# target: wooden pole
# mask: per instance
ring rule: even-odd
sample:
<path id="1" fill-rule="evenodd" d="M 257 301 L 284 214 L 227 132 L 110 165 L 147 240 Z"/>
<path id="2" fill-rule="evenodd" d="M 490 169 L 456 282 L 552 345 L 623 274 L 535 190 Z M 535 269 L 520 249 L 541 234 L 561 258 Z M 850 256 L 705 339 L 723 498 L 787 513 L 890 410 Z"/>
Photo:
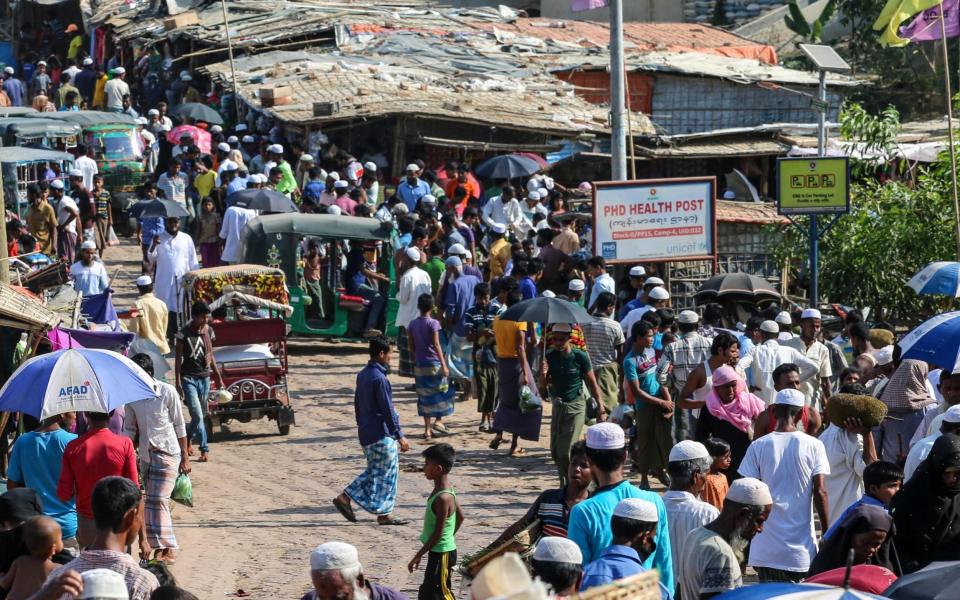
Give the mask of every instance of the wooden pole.
<path id="1" fill-rule="evenodd" d="M 941 39 L 945 78 L 945 89 L 948 123 L 948 139 L 949 143 L 951 167 L 950 171 L 952 187 L 951 189 L 953 201 L 957 256 L 960 261 L 960 199 L 958 199 L 957 160 L 953 127 L 952 92 L 950 78 L 950 72 L 948 46 L 943 6 L 941 2 L 939 15 L 941 30 Z"/>
<path id="2" fill-rule="evenodd" d="M 225 30 L 226 39 L 228 48 L 228 55 L 230 64 L 234 94 L 235 125 L 241 122 L 240 107 L 240 97 L 234 61 L 234 56 L 227 10 L 225 0 L 221 0 L 221 5 Z M 191 62 L 194 60 L 191 57 Z"/>

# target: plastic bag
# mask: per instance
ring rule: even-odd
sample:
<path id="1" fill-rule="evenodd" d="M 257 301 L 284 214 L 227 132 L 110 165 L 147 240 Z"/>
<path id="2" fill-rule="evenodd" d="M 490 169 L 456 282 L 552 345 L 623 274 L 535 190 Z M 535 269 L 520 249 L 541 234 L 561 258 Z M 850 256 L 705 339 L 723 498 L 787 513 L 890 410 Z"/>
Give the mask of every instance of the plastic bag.
<path id="1" fill-rule="evenodd" d="M 177 476 L 171 497 L 174 501 L 179 502 L 189 507 L 193 507 L 192 482 L 187 474 L 182 473 Z"/>
<path id="2" fill-rule="evenodd" d="M 121 243 L 117 236 L 112 225 L 110 225 L 108 229 L 107 236 L 107 245 L 111 247 L 113 246 L 117 246 Z"/>
<path id="3" fill-rule="evenodd" d="M 520 392 L 519 407 L 522 413 L 526 414 L 526 413 L 538 410 L 542 408 L 542 402 L 538 395 L 528 386 L 523 385 Z"/>

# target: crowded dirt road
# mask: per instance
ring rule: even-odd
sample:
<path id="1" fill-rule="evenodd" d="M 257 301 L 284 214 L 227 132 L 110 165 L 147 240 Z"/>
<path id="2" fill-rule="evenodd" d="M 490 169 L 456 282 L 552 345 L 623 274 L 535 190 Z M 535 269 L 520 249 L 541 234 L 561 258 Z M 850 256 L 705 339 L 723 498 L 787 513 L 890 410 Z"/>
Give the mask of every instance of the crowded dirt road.
<path id="1" fill-rule="evenodd" d="M 417 550 L 425 502 L 432 485 L 417 472 L 422 462 L 422 421 L 417 417 L 415 393 L 405 388 L 413 381 L 391 376 L 395 400 L 412 447 L 401 459 L 397 516 L 412 521 L 408 526 L 377 526 L 375 518 L 358 510 L 359 523 L 351 524 L 338 514 L 330 501 L 365 467 L 357 437 L 352 403 L 355 376 L 366 362 L 366 346 L 296 339 L 289 344 L 289 388 L 298 423 L 287 437 L 279 436 L 274 421 L 231 422 L 223 433 L 217 431 L 211 444 L 211 463 L 193 463 L 194 508 L 177 505 L 174 511 L 176 534 L 181 548 L 173 572 L 179 584 L 204 600 L 247 595 L 252 598 L 299 598 L 309 589 L 308 554 L 318 544 L 335 539 L 357 545 L 367 574 L 375 580 L 415 596 L 423 572 L 407 573 L 406 565 Z M 451 475 L 467 519 L 457 537 L 460 556 L 486 545 L 527 509 L 540 491 L 559 485 L 547 449 L 548 437 L 542 434 L 539 444 L 526 443 L 526 457 L 507 458 L 505 444 L 495 453 L 487 447 L 492 435 L 479 432 L 475 402 L 458 404 L 455 415 L 444 419 L 452 434 L 445 438 L 458 451 L 458 462 Z M 107 250 L 105 262 L 111 275 L 118 265 L 123 270 L 114 282 L 117 309 L 128 307 L 135 293 L 133 280 L 139 273 L 138 250 L 125 241 L 123 246 Z M 542 432 L 548 435 L 549 423 L 545 417 Z"/>

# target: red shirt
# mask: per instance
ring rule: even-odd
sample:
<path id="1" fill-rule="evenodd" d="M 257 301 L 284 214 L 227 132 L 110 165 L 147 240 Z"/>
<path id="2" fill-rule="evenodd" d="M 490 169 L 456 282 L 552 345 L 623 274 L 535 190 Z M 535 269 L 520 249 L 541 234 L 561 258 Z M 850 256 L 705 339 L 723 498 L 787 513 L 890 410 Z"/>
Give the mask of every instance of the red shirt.
<path id="1" fill-rule="evenodd" d="M 57 489 L 57 496 L 65 501 L 75 497 L 77 513 L 88 518 L 93 518 L 91 503 L 93 487 L 102 479 L 109 476 L 120 476 L 128 478 L 135 483 L 139 482 L 133 442 L 129 438 L 115 434 L 108 429 L 104 428 L 89 431 L 80 437 L 68 443 L 64 451 L 61 473 Z"/>

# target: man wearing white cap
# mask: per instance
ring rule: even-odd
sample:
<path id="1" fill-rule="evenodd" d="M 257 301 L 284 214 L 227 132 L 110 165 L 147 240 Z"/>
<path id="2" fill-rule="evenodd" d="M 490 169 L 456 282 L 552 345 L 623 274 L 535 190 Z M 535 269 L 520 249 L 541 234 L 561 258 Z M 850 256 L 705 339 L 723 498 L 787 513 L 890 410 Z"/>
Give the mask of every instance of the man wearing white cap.
<path id="1" fill-rule="evenodd" d="M 524 237 L 528 232 L 537 230 L 537 225 L 534 224 L 534 219 L 536 215 L 541 215 L 545 220 L 549 214 L 548 208 L 540 201 L 546 197 L 540 191 L 534 190 L 527 193 L 524 203 L 520 205 L 521 212 L 523 216 L 523 223 Z"/>
<path id="2" fill-rule="evenodd" d="M 491 241 L 489 249 L 489 265 L 491 281 L 503 276 L 507 265 L 511 257 L 511 247 L 505 236 L 507 231 L 506 225 L 502 223 L 494 223 L 489 230 L 489 236 Z"/>
<path id="3" fill-rule="evenodd" d="M 298 186 L 302 191 L 310 181 L 309 172 L 310 169 L 315 166 L 315 162 L 314 158 L 311 154 L 305 153 L 300 155 L 294 170 L 295 178 Z"/>
<path id="4" fill-rule="evenodd" d="M 606 292 L 616 294 L 616 285 L 611 275 L 606 272 L 606 263 L 602 256 L 593 256 L 587 262 L 586 273 L 591 281 L 591 289 L 589 298 L 584 307 L 591 310 L 600 294 Z"/>
<path id="5" fill-rule="evenodd" d="M 30 81 L 29 88 L 30 96 L 33 97 L 40 95 L 49 96 L 52 85 L 52 81 L 47 71 L 47 63 L 41 60 L 36 63 L 36 67 L 33 75 Z"/>
<path id="6" fill-rule="evenodd" d="M 699 315 L 691 310 L 684 310 L 677 316 L 679 339 L 665 348 L 658 363 L 657 377 L 660 382 L 667 382 L 670 386 L 670 398 L 679 399 L 680 393 L 684 388 L 691 373 L 711 356 L 712 342 L 698 333 Z M 680 440 L 690 438 L 692 413 L 691 409 L 675 410 L 675 420 L 676 426 L 675 439 Z M 654 290 L 650 290 L 649 298 L 653 298 Z"/>
<path id="7" fill-rule="evenodd" d="M 364 576 L 357 549 L 352 545 L 341 542 L 328 542 L 318 546 L 310 553 L 310 574 L 314 589 L 303 596 L 300 600 L 326 600 L 334 598 L 338 600 L 407 600 L 407 596 L 393 589 L 373 583 Z"/>
<path id="8" fill-rule="evenodd" d="M 580 306 L 586 289 L 586 285 L 584 281 L 580 279 L 572 279 L 568 282 L 565 296 L 567 300 Z"/>
<path id="9" fill-rule="evenodd" d="M 241 237 L 246 224 L 257 216 L 257 211 L 240 207 L 236 205 L 230 205 L 224 213 L 219 236 L 225 242 L 221 256 L 223 263 L 234 264 L 243 263 Z M 250 175 L 251 180 L 255 175 Z"/>
<path id="10" fill-rule="evenodd" d="M 82 243 L 80 249 L 80 260 L 72 264 L 70 268 L 70 274 L 73 281 L 73 286 L 76 291 L 82 292 L 84 296 L 88 296 L 100 294 L 107 290 L 109 283 L 109 279 L 105 267 L 97 258 L 97 250 L 95 242 L 88 240 Z"/>
<path id="11" fill-rule="evenodd" d="M 6 66 L 3 71 L 3 92 L 7 95 L 12 106 L 24 106 L 27 94 L 24 85 L 16 76 L 14 68 L 10 66 Z"/>
<path id="12" fill-rule="evenodd" d="M 830 377 L 832 376 L 832 369 L 829 349 L 819 339 L 822 323 L 820 310 L 808 308 L 802 312 L 800 321 L 801 335 L 782 343 L 796 350 L 819 366 L 819 380 L 813 379 L 805 381 L 801 384 L 801 390 L 806 398 L 806 404 L 817 410 L 823 410 L 830 397 L 831 391 Z"/>
<path id="13" fill-rule="evenodd" d="M 152 278 L 148 275 L 142 275 L 135 280 L 139 295 L 134 304 L 132 317 L 126 321 L 128 330 L 138 336 L 155 343 L 162 354 L 168 354 L 170 350 L 166 335 L 168 327 L 168 310 L 166 304 L 153 294 L 154 287 Z"/>
<path id="14" fill-rule="evenodd" d="M 870 428 L 864 427 L 858 419 L 848 418 L 846 422 L 840 423 L 831 422 L 817 438 L 823 443 L 829 463 L 830 473 L 824 478 L 829 500 L 828 512 L 832 520 L 823 530 L 834 524 L 844 510 L 862 497 L 864 492 L 863 473 L 866 466 L 878 460 L 877 451 Z"/>
<path id="15" fill-rule="evenodd" d="M 396 192 L 397 196 L 401 199 L 408 208 L 411 213 L 415 211 L 419 202 L 422 197 L 430 194 L 430 185 L 419 178 L 420 170 L 419 166 L 413 163 L 406 166 L 406 178 L 397 185 Z"/>
<path id="16" fill-rule="evenodd" d="M 624 317 L 631 311 L 642 306 L 646 303 L 646 298 L 644 286 L 646 271 L 644 267 L 640 265 L 632 266 L 628 273 L 629 277 L 630 289 L 626 293 L 635 295 L 624 303 L 619 314 L 620 320 Z"/>
<path id="17" fill-rule="evenodd" d="M 772 582 L 798 582 L 804 579 L 817 550 L 813 513 L 815 507 L 821 524 L 829 523 L 828 498 L 825 479 L 831 471 L 823 442 L 797 429 L 805 402 L 803 394 L 794 388 L 779 391 L 773 401 L 773 413 L 776 423 L 774 432 L 752 441 L 739 468 L 740 475 L 759 479 L 768 485 L 772 497 L 777 499 L 765 528 L 753 541 L 750 550 L 749 565 L 756 569 L 761 583 Z"/>
<path id="18" fill-rule="evenodd" d="M 68 261 L 71 265 L 75 259 L 77 232 L 77 224 L 81 222 L 79 208 L 72 198 L 65 194 L 65 187 L 63 181 L 58 178 L 50 183 L 50 202 L 57 210 L 58 233 L 57 237 L 58 243 L 58 255 Z"/>
<path id="19" fill-rule="evenodd" d="M 77 147 L 77 157 L 74 163 L 74 169 L 79 170 L 82 175 L 82 179 L 85 189 L 90 190 L 93 188 L 93 177 L 99 172 L 97 164 L 93 156 L 94 148 L 80 143 Z"/>
<path id="20" fill-rule="evenodd" d="M 500 195 L 490 198 L 481 210 L 481 218 L 486 228 L 490 228 L 494 223 L 504 223 L 508 229 L 518 236 L 525 234 L 523 214 L 518 201 L 515 196 L 514 186 L 503 185 Z"/>
<path id="21" fill-rule="evenodd" d="M 670 477 L 670 487 L 663 497 L 666 507 L 671 543 L 674 574 L 675 579 L 679 582 L 682 571 L 680 560 L 684 550 L 687 538 L 692 531 L 713 521 L 719 516 L 719 511 L 713 506 L 698 499 L 704 487 L 713 460 L 703 444 L 689 439 L 676 444 L 670 451 L 667 472 Z"/>
<path id="22" fill-rule="evenodd" d="M 411 321 L 419 317 L 419 311 L 417 306 L 420 295 L 432 293 L 432 284 L 429 274 L 420 267 L 422 257 L 420 250 L 412 246 L 408 246 L 401 254 L 400 266 L 401 274 L 397 290 L 398 309 L 395 324 L 398 329 L 397 342 L 399 357 L 399 376 L 412 378 L 414 374 L 414 359 L 410 353 L 406 330 Z"/>
<path id="23" fill-rule="evenodd" d="M 542 537 L 538 543 L 531 559 L 531 567 L 533 575 L 551 587 L 554 597 L 560 598 L 576 594 L 580 587 L 583 570 L 582 566 L 583 560 L 581 551 L 575 543 L 564 537 Z"/>
<path id="24" fill-rule="evenodd" d="M 775 321 L 765 320 L 760 325 L 760 334 L 763 341 L 752 349 L 750 353 L 741 358 L 738 366 L 748 373 L 748 383 L 751 391 L 764 400 L 765 404 L 770 405 L 776 392 L 773 372 L 779 366 L 786 363 L 796 364 L 799 369 L 801 383 L 816 376 L 819 372 L 819 365 L 807 358 L 799 351 L 789 346 L 780 344 L 777 340 L 779 333 L 779 326 Z"/>
<path id="25" fill-rule="evenodd" d="M 647 571 L 645 564 L 656 548 L 654 540 L 659 529 L 665 528 L 659 521 L 658 507 L 645 499 L 627 498 L 620 501 L 614 508 L 610 522 L 612 534 L 611 545 L 604 549 L 594 561 L 585 565 L 580 590 L 584 591 L 615 582 Z M 672 592 L 661 583 L 661 600 L 672 600 Z"/>
<path id="26" fill-rule="evenodd" d="M 280 193 L 289 196 L 299 189 L 297 184 L 297 180 L 294 175 L 291 166 L 285 159 L 283 155 L 284 151 L 283 146 L 279 144 L 272 144 L 268 148 L 269 161 L 276 163 L 274 166 L 280 169 L 282 175 L 279 182 L 275 183 L 275 190 Z M 271 168 L 265 169 L 269 175 Z"/>
<path id="27" fill-rule="evenodd" d="M 928 456 L 935 442 L 941 435 L 949 433 L 960 435 L 960 405 L 953 405 L 943 413 L 939 430 L 928 436 L 923 438 L 911 447 L 904 468 L 904 482 L 908 481 L 913 475 L 917 468 Z"/>
<path id="28" fill-rule="evenodd" d="M 588 428 L 586 436 L 587 454 L 598 486 L 591 497 L 577 504 L 571 509 L 568 527 L 568 537 L 580 547 L 585 564 L 595 561 L 612 542 L 611 519 L 619 502 L 627 498 L 638 498 L 654 505 L 659 523 L 668 523 L 665 506 L 659 494 L 639 489 L 624 478 L 623 470 L 627 456 L 624 430 L 620 425 L 612 423 L 600 423 Z M 658 528 L 653 539 L 656 547 L 652 555 L 645 558 L 642 565 L 646 568 L 657 568 L 661 575 L 661 582 L 668 590 L 674 588 L 674 582 L 670 536 L 667 527 Z"/>
<path id="29" fill-rule="evenodd" d="M 184 274 L 199 267 L 195 245 L 189 235 L 180 231 L 180 218 L 169 217 L 164 220 L 164 232 L 154 237 L 151 249 L 148 254 L 148 259 L 155 264 L 154 281 L 157 296 L 168 308 L 168 338 L 172 338 L 177 326 L 177 314 L 180 310 L 179 301 L 180 285 Z"/>
<path id="30" fill-rule="evenodd" d="M 668 307 L 670 298 L 670 294 L 664 287 L 656 286 L 649 290 L 645 296 L 645 303 L 632 310 L 623 317 L 620 322 L 621 329 L 626 336 L 630 336 L 634 324 L 640 321 L 645 313 Z"/>
<path id="31" fill-rule="evenodd" d="M 792 331 L 792 317 L 788 311 L 781 311 L 776 316 L 774 320 L 778 325 L 780 333 L 778 337 L 778 341 L 783 342 L 793 339 L 795 335 Z"/>
<path id="32" fill-rule="evenodd" d="M 367 203 L 373 206 L 381 205 L 380 192 L 380 187 L 376 165 L 371 162 L 366 162 L 364 166 L 363 174 L 359 185 L 365 192 L 367 199 Z"/>
<path id="33" fill-rule="evenodd" d="M 582 328 L 588 353 L 601 394 L 600 400 L 604 403 L 609 414 L 617 407 L 620 384 L 621 361 L 624 353 L 625 336 L 619 325 L 612 317 L 616 307 L 617 297 L 611 293 L 601 293 L 593 307 L 594 320 L 583 324 Z"/>
<path id="34" fill-rule="evenodd" d="M 106 108 L 109 112 L 120 113 L 124 112 L 123 103 L 123 96 L 130 96 L 130 89 L 125 80 L 125 69 L 122 67 L 116 67 L 113 71 L 113 77 L 104 85 L 104 91 L 106 98 Z"/>
<path id="35" fill-rule="evenodd" d="M 683 551 L 680 555 L 680 580 L 678 588 L 682 599 L 699 599 L 713 596 L 743 586 L 741 566 L 745 561 L 744 554 L 750 542 L 763 527 L 771 512 L 773 501 L 768 486 L 758 479 L 742 477 L 731 484 L 724 501 L 722 510 L 717 518 L 703 527 L 693 530 L 686 538 Z"/>

